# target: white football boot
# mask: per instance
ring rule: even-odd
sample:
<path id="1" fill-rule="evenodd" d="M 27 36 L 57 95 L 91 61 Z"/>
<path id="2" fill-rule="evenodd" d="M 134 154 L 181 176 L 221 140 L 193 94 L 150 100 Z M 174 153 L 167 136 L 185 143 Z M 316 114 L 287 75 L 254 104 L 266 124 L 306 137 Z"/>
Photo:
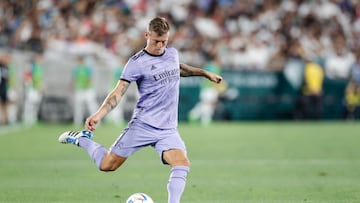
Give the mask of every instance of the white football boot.
<path id="1" fill-rule="evenodd" d="M 59 142 L 63 144 L 69 144 L 69 143 L 73 144 L 77 146 L 79 146 L 79 140 L 77 140 L 81 137 L 85 137 L 89 139 L 91 139 L 93 138 L 93 134 L 89 131 L 84 130 L 82 131 L 69 131 L 62 133 L 59 137 Z"/>

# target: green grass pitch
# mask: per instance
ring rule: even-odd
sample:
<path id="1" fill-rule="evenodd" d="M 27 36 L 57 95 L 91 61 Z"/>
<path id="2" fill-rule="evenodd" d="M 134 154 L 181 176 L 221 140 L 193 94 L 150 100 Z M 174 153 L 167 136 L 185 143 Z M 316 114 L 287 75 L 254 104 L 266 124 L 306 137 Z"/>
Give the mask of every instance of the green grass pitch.
<path id="1" fill-rule="evenodd" d="M 229 123 L 216 123 L 208 127 L 180 123 L 179 130 L 187 145 L 189 157 L 192 164 L 182 202 L 187 203 L 280 203 L 301 202 L 326 203 L 337 202 L 341 203 L 360 202 L 360 125 L 356 122 L 233 122 Z M 145 148 L 134 155 L 117 171 L 109 173 L 99 172 L 84 150 L 70 145 L 60 145 L 57 140 L 60 133 L 74 128 L 70 125 L 41 124 L 30 128 L 0 128 L 0 203 L 124 203 L 128 196 L 136 192 L 144 192 L 150 195 L 156 203 L 166 203 L 167 195 L 166 186 L 169 175 L 169 167 L 162 165 L 156 152 L 151 148 Z M 105 124 L 98 127 L 93 139 L 109 147 L 123 128 Z"/>

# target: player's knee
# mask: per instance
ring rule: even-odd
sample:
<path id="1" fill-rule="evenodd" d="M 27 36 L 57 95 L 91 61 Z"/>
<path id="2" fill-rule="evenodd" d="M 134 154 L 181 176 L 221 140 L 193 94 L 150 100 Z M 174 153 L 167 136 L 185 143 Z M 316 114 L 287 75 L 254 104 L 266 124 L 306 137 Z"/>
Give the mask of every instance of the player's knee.
<path id="1" fill-rule="evenodd" d="M 186 157 L 186 153 L 180 150 L 170 150 L 163 153 L 163 158 L 165 162 L 169 164 L 169 165 L 173 167 L 176 166 L 190 166 L 190 162 L 187 156 Z"/>
<path id="2" fill-rule="evenodd" d="M 190 160 L 186 158 L 183 159 L 174 161 L 172 164 L 169 165 L 176 166 L 185 166 L 190 167 Z"/>
<path id="3" fill-rule="evenodd" d="M 190 164 L 190 160 L 187 158 L 185 158 L 182 160 L 181 161 L 182 166 L 188 166 L 189 168 Z"/>
<path id="4" fill-rule="evenodd" d="M 99 167 L 99 170 L 103 172 L 111 172 L 116 170 L 116 169 L 121 165 L 116 163 L 117 162 L 110 162 L 105 159 L 103 159 L 103 160 Z"/>
<path id="5" fill-rule="evenodd" d="M 184 166 L 190 167 L 191 164 L 189 159 L 185 159 L 187 160 L 184 160 Z"/>
<path id="6" fill-rule="evenodd" d="M 112 153 L 107 153 L 103 158 L 100 165 L 99 166 L 99 170 L 105 172 L 109 172 L 114 171 L 118 168 L 125 162 L 126 158 L 120 157 Z"/>
<path id="7" fill-rule="evenodd" d="M 99 168 L 100 171 L 105 172 L 110 172 L 114 171 L 119 167 L 117 167 L 113 165 L 106 164 L 102 164 Z"/>

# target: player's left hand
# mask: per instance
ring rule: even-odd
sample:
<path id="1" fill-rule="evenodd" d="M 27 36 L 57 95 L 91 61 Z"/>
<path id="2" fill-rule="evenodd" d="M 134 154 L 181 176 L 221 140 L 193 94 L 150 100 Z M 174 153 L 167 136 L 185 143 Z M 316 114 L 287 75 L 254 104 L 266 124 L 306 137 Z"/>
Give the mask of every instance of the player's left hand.
<path id="1" fill-rule="evenodd" d="M 208 73 L 208 79 L 211 81 L 216 83 L 220 83 L 223 79 L 222 77 L 216 74 L 209 72 Z"/>

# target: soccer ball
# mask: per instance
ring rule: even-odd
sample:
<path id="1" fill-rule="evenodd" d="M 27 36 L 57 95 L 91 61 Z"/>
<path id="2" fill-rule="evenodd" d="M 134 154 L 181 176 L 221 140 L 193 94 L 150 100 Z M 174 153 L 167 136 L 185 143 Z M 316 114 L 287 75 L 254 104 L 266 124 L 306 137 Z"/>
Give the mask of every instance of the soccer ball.
<path id="1" fill-rule="evenodd" d="M 150 196 L 146 195 L 148 194 L 142 193 L 134 193 L 136 194 L 132 194 L 127 200 L 126 203 L 154 203 Z"/>

